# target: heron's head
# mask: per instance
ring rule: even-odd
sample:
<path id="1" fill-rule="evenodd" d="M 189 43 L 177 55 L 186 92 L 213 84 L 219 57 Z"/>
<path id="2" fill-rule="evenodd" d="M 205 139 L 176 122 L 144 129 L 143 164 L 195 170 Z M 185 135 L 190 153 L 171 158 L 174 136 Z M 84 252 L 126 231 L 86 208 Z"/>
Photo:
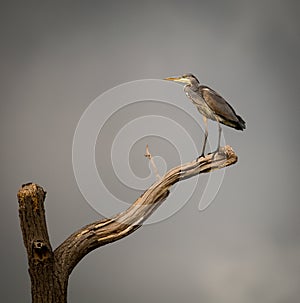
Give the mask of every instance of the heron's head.
<path id="1" fill-rule="evenodd" d="M 199 82 L 198 80 L 193 74 L 189 73 L 178 77 L 170 77 L 163 79 L 165 80 L 178 82 L 183 83 L 188 85 L 192 85 L 199 84 Z"/>

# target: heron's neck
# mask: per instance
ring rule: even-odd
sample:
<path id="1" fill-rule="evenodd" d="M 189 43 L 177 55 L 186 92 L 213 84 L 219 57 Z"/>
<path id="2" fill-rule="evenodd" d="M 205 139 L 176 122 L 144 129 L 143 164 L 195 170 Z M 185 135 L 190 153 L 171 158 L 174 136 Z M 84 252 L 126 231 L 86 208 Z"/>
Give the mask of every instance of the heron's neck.
<path id="1" fill-rule="evenodd" d="M 194 82 L 194 83 L 187 84 L 185 87 L 189 88 L 194 91 L 197 91 L 200 84 L 198 82 Z"/>

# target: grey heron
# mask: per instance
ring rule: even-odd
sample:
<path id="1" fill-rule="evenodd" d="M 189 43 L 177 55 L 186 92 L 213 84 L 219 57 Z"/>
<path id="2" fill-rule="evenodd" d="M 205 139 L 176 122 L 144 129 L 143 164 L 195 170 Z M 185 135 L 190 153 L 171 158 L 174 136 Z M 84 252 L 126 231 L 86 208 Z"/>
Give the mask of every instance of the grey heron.
<path id="1" fill-rule="evenodd" d="M 184 91 L 189 99 L 191 100 L 198 110 L 202 115 L 205 126 L 205 134 L 204 141 L 201 154 L 199 158 L 204 156 L 205 149 L 207 141 L 208 133 L 207 122 L 207 118 L 212 120 L 217 121 L 219 130 L 218 145 L 216 153 L 220 150 L 220 142 L 222 129 L 220 123 L 239 130 L 243 130 L 246 128 L 246 124 L 244 120 L 239 116 L 228 102 L 221 96 L 217 92 L 205 85 L 200 85 L 199 81 L 194 75 L 189 73 L 178 77 L 168 77 L 163 80 L 174 81 L 186 84 L 184 87 Z"/>

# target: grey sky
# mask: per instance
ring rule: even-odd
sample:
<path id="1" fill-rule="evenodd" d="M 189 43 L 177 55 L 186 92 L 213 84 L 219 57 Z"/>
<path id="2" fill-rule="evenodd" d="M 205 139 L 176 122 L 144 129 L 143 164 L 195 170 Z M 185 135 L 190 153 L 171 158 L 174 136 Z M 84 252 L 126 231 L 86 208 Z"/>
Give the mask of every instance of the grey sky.
<path id="1" fill-rule="evenodd" d="M 221 188 L 211 206 L 204 212 L 198 212 L 202 181 L 206 185 L 208 176 L 199 177 L 200 188 L 180 211 L 166 220 L 144 227 L 126 239 L 95 251 L 82 260 L 71 275 L 69 286 L 69 301 L 74 302 L 166 302 L 265 302 L 298 302 L 300 277 L 299 170 L 299 62 L 300 44 L 299 3 L 295 1 L 125 1 L 68 1 L 63 3 L 50 1 L 36 2 L 6 2 L 1 4 L 0 21 L 1 48 L 0 53 L 1 118 L 0 123 L 2 175 L 1 186 L 2 199 L 1 208 L 1 266 L 2 270 L 1 295 L 5 302 L 30 302 L 30 291 L 25 252 L 19 228 L 16 193 L 21 184 L 30 181 L 37 182 L 47 190 L 46 210 L 48 227 L 54 248 L 73 231 L 100 217 L 84 199 L 77 186 L 72 167 L 72 142 L 76 126 L 83 112 L 96 97 L 119 84 L 139 79 L 159 79 L 188 72 L 196 73 L 200 81 L 220 92 L 246 121 L 247 129 L 243 133 L 224 127 L 225 142 L 231 145 L 239 156 L 239 164 L 227 169 Z M 97 165 L 114 194 L 121 196 L 128 202 L 138 197 L 140 191 L 123 188 L 110 169 L 110 163 L 104 163 L 102 154 L 110 151 L 111 136 L 131 119 L 150 113 L 172 117 L 187 129 L 200 149 L 202 136 L 195 124 L 188 116 L 172 107 L 155 106 L 148 100 L 146 105 L 125 108 L 113 117 L 99 135 L 96 148 Z M 168 168 L 178 164 L 179 154 L 168 141 L 153 137 L 137 142 L 129 160 L 135 173 L 144 177 L 148 171 L 148 164 L 142 156 L 144 144 L 150 142 L 153 151 L 165 161 Z M 213 147 L 215 142 L 216 124 L 210 123 Z M 188 101 L 182 92 L 175 105 Z M 176 194 L 168 202 L 176 201 Z M 182 186 L 188 188 L 188 180 Z"/>

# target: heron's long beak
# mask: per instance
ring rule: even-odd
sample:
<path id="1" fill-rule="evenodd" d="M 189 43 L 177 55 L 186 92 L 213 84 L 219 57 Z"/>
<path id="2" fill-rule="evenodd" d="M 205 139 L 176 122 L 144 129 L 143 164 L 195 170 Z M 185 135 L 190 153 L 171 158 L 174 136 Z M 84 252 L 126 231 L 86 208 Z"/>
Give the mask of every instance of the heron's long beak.
<path id="1" fill-rule="evenodd" d="M 164 78 L 164 80 L 179 82 L 184 83 L 190 83 L 189 79 L 181 77 L 167 77 L 169 78 Z"/>

